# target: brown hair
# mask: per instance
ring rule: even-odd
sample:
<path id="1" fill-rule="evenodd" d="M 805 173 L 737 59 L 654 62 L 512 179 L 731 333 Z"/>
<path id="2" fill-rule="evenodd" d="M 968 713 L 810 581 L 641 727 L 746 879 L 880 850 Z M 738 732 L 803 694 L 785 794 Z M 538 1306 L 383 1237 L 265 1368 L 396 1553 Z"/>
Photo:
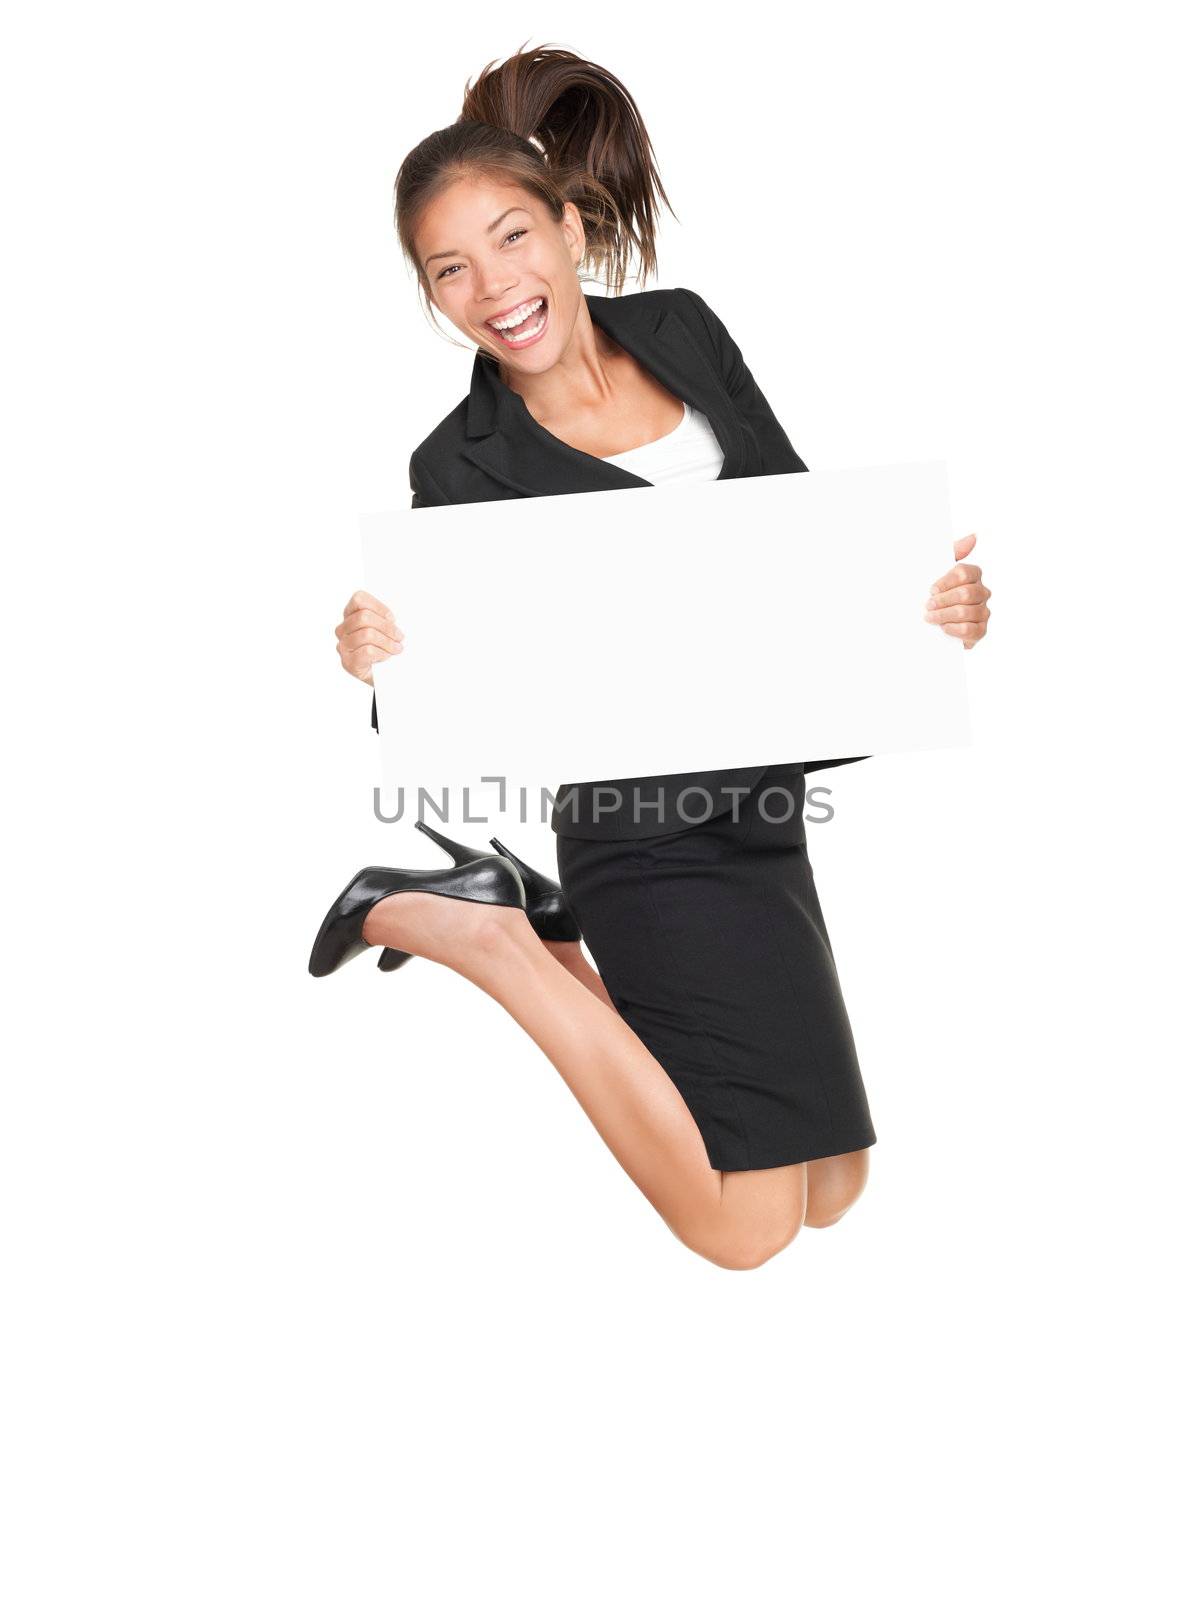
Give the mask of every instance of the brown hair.
<path id="1" fill-rule="evenodd" d="M 615 75 L 567 50 L 540 46 L 488 64 L 466 91 L 459 120 L 422 140 L 404 159 L 395 181 L 395 224 L 404 254 L 416 269 L 426 311 L 432 311 L 429 280 L 416 253 L 414 234 L 424 207 L 449 184 L 463 177 L 482 175 L 512 180 L 540 198 L 558 220 L 568 200 L 577 206 L 585 226 L 584 269 L 603 274 L 608 288 L 623 289 L 631 258 L 638 258 L 640 283 L 657 268 L 655 241 L 658 197 L 671 209 L 659 176 L 650 137 L 633 99 Z"/>

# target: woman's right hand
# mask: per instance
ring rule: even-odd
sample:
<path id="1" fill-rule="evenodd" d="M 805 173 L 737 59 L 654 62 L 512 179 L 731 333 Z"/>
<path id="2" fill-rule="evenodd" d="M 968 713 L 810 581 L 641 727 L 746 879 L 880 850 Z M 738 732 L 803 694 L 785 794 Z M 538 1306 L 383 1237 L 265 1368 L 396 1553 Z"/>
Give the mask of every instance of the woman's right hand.
<path id="1" fill-rule="evenodd" d="M 356 591 L 345 607 L 342 621 L 335 629 L 338 653 L 345 670 L 366 683 L 373 684 L 372 668 L 375 663 L 402 651 L 404 634 L 397 628 L 393 613 L 379 600 L 365 591 Z"/>

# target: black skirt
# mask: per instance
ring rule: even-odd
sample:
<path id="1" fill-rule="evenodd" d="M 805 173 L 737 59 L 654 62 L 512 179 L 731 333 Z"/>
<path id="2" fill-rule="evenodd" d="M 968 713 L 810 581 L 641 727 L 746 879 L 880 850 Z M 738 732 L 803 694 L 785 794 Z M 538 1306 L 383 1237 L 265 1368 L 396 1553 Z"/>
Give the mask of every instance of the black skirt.
<path id="1" fill-rule="evenodd" d="M 699 1127 L 712 1168 L 723 1171 L 753 1170 L 797 1163 L 869 1147 L 876 1138 L 831 947 L 809 863 L 804 823 L 804 767 L 796 763 L 770 766 L 736 808 L 667 836 L 624 841 L 557 836 L 557 858 L 565 897 L 618 1012 L 675 1083 Z"/>

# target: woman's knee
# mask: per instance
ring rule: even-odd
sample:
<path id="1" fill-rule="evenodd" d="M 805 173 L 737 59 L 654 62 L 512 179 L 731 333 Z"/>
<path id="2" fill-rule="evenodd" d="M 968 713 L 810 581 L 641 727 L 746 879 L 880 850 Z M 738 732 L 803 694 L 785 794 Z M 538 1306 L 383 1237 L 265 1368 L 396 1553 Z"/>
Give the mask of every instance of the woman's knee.
<path id="1" fill-rule="evenodd" d="M 791 1241 L 792 1237 L 778 1240 L 757 1236 L 728 1240 L 706 1247 L 693 1246 L 698 1252 L 715 1265 L 734 1271 L 749 1271 L 760 1267 L 782 1251 Z"/>
<path id="2" fill-rule="evenodd" d="M 805 1217 L 805 1226 L 812 1228 L 824 1228 L 831 1227 L 842 1219 L 850 1208 L 851 1203 L 837 1210 L 815 1210 Z"/>
<path id="3" fill-rule="evenodd" d="M 693 1250 L 714 1264 L 728 1270 L 745 1271 L 756 1269 L 783 1251 L 799 1234 L 803 1219 L 802 1213 L 782 1214 L 771 1222 L 762 1221 L 724 1229 L 717 1233 L 684 1240 Z"/>
<path id="4" fill-rule="evenodd" d="M 868 1158 L 867 1149 L 809 1162 L 808 1193 L 805 1226 L 817 1228 L 829 1227 L 840 1221 L 864 1191 L 868 1174 Z"/>
<path id="5" fill-rule="evenodd" d="M 685 1226 L 673 1229 L 684 1245 L 714 1264 L 730 1270 L 746 1271 L 760 1267 L 788 1246 L 798 1236 L 804 1221 L 807 1196 L 806 1164 L 798 1163 L 780 1167 L 723 1172 L 721 1202 L 689 1217 Z"/>

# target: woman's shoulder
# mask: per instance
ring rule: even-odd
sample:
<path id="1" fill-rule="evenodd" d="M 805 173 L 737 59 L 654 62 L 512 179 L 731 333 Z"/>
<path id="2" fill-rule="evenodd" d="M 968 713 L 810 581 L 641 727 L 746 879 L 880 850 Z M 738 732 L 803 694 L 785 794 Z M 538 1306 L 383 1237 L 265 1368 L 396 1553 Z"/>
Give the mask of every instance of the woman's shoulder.
<path id="1" fill-rule="evenodd" d="M 707 334 L 716 318 L 713 312 L 697 291 L 687 287 L 661 287 L 613 296 L 584 295 L 590 306 L 601 300 L 610 314 L 633 321 L 653 322 L 659 320 L 665 311 L 674 311 L 693 326 L 702 326 Z"/>
<path id="2" fill-rule="evenodd" d="M 661 323 L 664 312 L 673 312 L 722 364 L 732 344 L 731 336 L 725 324 L 699 292 L 689 287 L 677 286 L 669 288 L 658 288 L 612 298 L 609 303 L 618 319 L 628 318 L 630 322 L 654 325 Z"/>
<path id="3" fill-rule="evenodd" d="M 457 451 L 468 436 L 468 412 L 470 399 L 469 394 L 455 405 L 426 435 L 415 447 L 412 455 L 432 459 L 449 452 Z"/>
<path id="4" fill-rule="evenodd" d="M 686 318 L 691 318 L 693 326 L 703 330 L 715 353 L 719 355 L 730 340 L 730 334 L 723 321 L 697 291 L 682 287 L 673 292 L 677 295 L 676 308 Z"/>

